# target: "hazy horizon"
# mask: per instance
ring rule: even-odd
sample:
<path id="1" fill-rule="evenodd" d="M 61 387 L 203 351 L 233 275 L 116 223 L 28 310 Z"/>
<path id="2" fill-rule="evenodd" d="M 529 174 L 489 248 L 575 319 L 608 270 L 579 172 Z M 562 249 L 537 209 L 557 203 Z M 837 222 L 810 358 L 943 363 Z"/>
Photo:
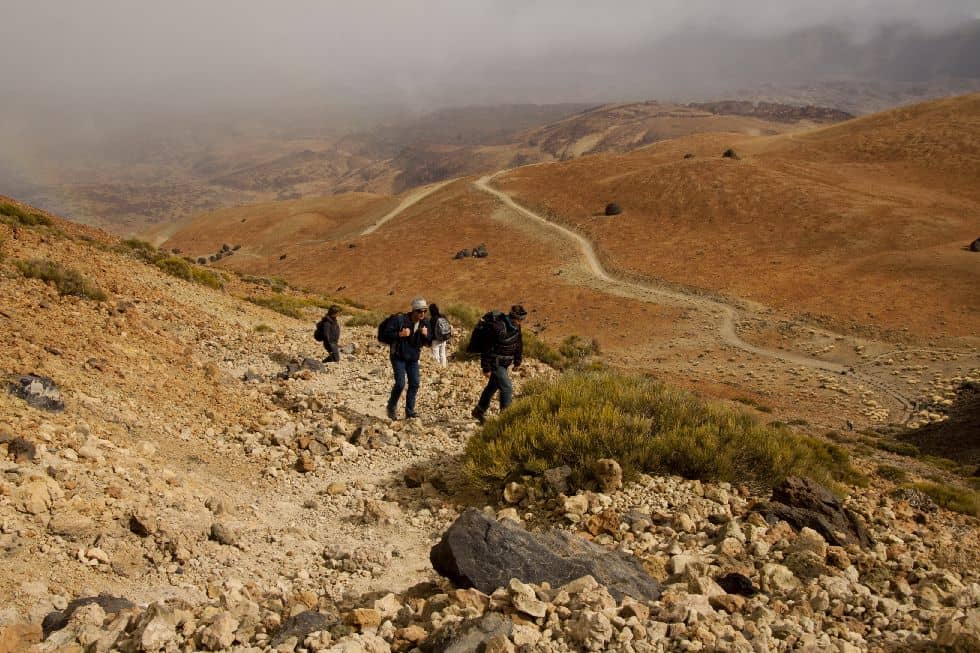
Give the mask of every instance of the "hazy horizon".
<path id="1" fill-rule="evenodd" d="M 977 27 L 977 1 L 951 0 L 935 3 L 875 0 L 859 2 L 783 3 L 775 7 L 758 0 L 726 4 L 687 0 L 660 0 L 656 2 L 582 3 L 572 6 L 559 0 L 451 2 L 447 0 L 422 0 L 409 4 L 316 2 L 307 0 L 267 5 L 255 2 L 227 4 L 189 2 L 134 3 L 117 0 L 93 0 L 84 3 L 36 2 L 29 4 L 4 0 L 0 45 L 0 80 L 12 104 L 36 109 L 106 107 L 163 108 L 186 112 L 297 104 L 391 104 L 425 110 L 468 103 L 534 103 L 587 102 L 710 93 L 730 79 L 736 85 L 771 82 L 789 74 L 802 77 L 849 70 L 826 60 L 836 53 L 801 37 L 794 61 L 765 57 L 765 49 L 782 55 L 787 40 L 813 29 L 833 31 L 834 49 L 843 56 L 900 25 L 906 37 L 929 36 L 957 27 Z M 854 61 L 851 72 L 859 72 L 868 62 Z"/>

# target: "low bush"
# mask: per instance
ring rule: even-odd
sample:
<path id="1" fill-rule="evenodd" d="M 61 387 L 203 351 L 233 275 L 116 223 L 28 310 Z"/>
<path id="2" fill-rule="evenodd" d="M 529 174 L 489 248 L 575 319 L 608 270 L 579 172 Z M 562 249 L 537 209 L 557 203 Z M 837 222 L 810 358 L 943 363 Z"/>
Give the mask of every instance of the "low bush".
<path id="1" fill-rule="evenodd" d="M 913 484 L 913 487 L 927 494 L 941 507 L 964 514 L 980 517 L 980 494 L 970 489 L 957 487 L 941 482 L 922 481 Z"/>
<path id="2" fill-rule="evenodd" d="M 31 211 L 26 211 L 12 204 L 5 202 L 0 202 L 0 220 L 9 224 L 16 224 L 26 226 L 51 225 L 52 221 L 46 216 L 40 213 Z"/>
<path id="3" fill-rule="evenodd" d="M 262 333 L 272 332 L 274 330 L 270 326 L 264 323 L 260 323 L 255 326 L 254 329 L 255 332 Z"/>
<path id="4" fill-rule="evenodd" d="M 887 464 L 880 464 L 877 468 L 876 473 L 881 477 L 890 481 L 898 483 L 905 482 L 908 478 L 908 474 L 905 470 L 895 466 Z"/>
<path id="5" fill-rule="evenodd" d="M 70 295 L 98 301 L 106 300 L 106 294 L 97 285 L 83 277 L 77 270 L 63 266 L 55 261 L 35 258 L 24 261 L 17 261 L 16 266 L 25 277 L 39 279 L 56 287 L 61 295 Z"/>
<path id="6" fill-rule="evenodd" d="M 120 241 L 118 249 L 122 252 L 148 263 L 155 264 L 168 257 L 165 253 L 161 252 L 149 242 L 133 238 Z"/>
<path id="7" fill-rule="evenodd" d="M 154 264 L 163 271 L 172 276 L 203 285 L 216 289 L 221 289 L 225 286 L 222 276 L 212 271 L 201 268 L 178 256 L 169 256 L 157 260 Z"/>
<path id="8" fill-rule="evenodd" d="M 292 318 L 301 319 L 305 317 L 304 310 L 310 306 L 308 302 L 299 297 L 279 294 L 264 296 L 249 296 L 245 299 L 252 303 L 269 309 Z"/>
<path id="9" fill-rule="evenodd" d="M 745 482 L 759 488 L 771 487 L 791 475 L 806 475 L 826 484 L 839 480 L 859 480 L 844 449 L 819 439 L 798 434 L 787 429 L 763 426 L 749 415 L 702 402 L 686 393 L 646 377 L 629 376 L 610 371 L 567 373 L 555 382 L 532 382 L 525 388 L 525 395 L 499 417 L 491 420 L 467 444 L 464 467 L 468 481 L 480 490 L 494 491 L 507 481 L 527 475 L 536 476 L 551 468 L 568 464 L 573 470 L 573 481 L 579 485 L 585 482 L 596 459 L 613 458 L 620 463 L 627 481 L 638 473 L 674 474 L 703 480 Z"/>
<path id="10" fill-rule="evenodd" d="M 902 456 L 915 457 L 920 454 L 920 450 L 913 444 L 886 439 L 881 439 L 874 442 L 874 446 L 879 449 Z"/>

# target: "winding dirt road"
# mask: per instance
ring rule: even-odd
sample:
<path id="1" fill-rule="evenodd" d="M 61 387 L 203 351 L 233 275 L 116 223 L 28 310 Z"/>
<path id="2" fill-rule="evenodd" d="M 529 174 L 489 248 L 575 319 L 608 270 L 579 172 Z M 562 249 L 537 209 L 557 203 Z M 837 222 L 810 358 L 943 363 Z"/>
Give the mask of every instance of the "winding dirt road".
<path id="1" fill-rule="evenodd" d="M 723 342 L 742 351 L 794 365 L 836 374 L 849 374 L 861 382 L 892 398 L 900 405 L 904 413 L 904 421 L 908 421 L 914 403 L 902 393 L 876 378 L 860 372 L 856 372 L 850 367 L 801 354 L 765 348 L 748 343 L 738 335 L 736 328 L 739 316 L 738 308 L 718 300 L 620 278 L 609 273 L 602 265 L 591 242 L 581 234 L 562 225 L 557 224 L 518 204 L 510 196 L 491 185 L 491 181 L 504 170 L 478 179 L 474 184 L 476 188 L 495 197 L 509 209 L 533 222 L 539 227 L 552 232 L 575 245 L 583 260 L 586 273 L 601 284 L 606 292 L 655 303 L 681 304 L 720 316 L 719 335 Z"/>
<path id="2" fill-rule="evenodd" d="M 369 235 L 402 212 L 418 202 L 457 179 L 453 178 L 448 180 L 415 189 L 400 202 L 395 208 L 368 227 L 361 231 L 360 236 Z"/>

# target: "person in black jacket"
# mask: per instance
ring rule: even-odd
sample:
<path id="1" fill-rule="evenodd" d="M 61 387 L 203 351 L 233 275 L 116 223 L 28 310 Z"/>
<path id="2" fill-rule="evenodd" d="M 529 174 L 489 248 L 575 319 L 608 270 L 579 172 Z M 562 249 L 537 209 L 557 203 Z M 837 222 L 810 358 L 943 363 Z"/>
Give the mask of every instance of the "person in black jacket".
<path id="1" fill-rule="evenodd" d="M 428 305 L 424 298 L 418 297 L 412 300 L 410 313 L 397 314 L 396 319 L 387 324 L 383 335 L 385 342 L 390 342 L 390 358 L 394 374 L 394 383 L 387 406 L 387 416 L 393 420 L 397 419 L 396 408 L 407 379 L 408 387 L 406 398 L 406 418 L 416 417 L 415 402 L 420 383 L 419 364 L 420 350 L 431 343 L 429 325 L 425 317 Z"/>
<path id="2" fill-rule="evenodd" d="M 339 339 L 341 329 L 337 317 L 341 309 L 336 304 L 329 307 L 327 314 L 322 319 L 320 325 L 321 333 L 323 337 L 323 345 L 329 355 L 322 362 L 340 362 Z"/>
<path id="3" fill-rule="evenodd" d="M 499 390 L 500 407 L 502 412 L 512 403 L 513 387 L 507 369 L 512 365 L 515 370 L 522 364 L 523 340 L 521 329 L 521 323 L 528 314 L 522 305 L 513 305 L 508 315 L 502 315 L 493 322 L 493 344 L 481 354 L 481 368 L 488 382 L 471 414 L 476 420 L 482 424 L 494 394 Z"/>

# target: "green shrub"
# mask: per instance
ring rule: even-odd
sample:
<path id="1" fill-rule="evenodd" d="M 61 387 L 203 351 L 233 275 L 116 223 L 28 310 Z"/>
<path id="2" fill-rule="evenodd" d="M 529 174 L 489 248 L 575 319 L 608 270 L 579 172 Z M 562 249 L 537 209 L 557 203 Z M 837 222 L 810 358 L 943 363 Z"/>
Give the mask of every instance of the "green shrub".
<path id="1" fill-rule="evenodd" d="M 908 478 L 908 474 L 905 470 L 895 466 L 887 464 L 880 464 L 877 468 L 876 473 L 881 477 L 890 481 L 898 483 L 905 482 Z"/>
<path id="2" fill-rule="evenodd" d="M 147 263 L 155 264 L 168 256 L 165 253 L 161 252 L 149 242 L 133 238 L 123 240 L 119 244 L 119 250 L 124 253 L 132 256 Z"/>
<path id="3" fill-rule="evenodd" d="M 881 439 L 874 442 L 874 446 L 882 450 L 899 455 L 911 457 L 917 457 L 920 453 L 918 447 L 909 443 L 885 439 Z"/>
<path id="4" fill-rule="evenodd" d="M 254 329 L 255 332 L 262 333 L 272 332 L 274 330 L 270 326 L 264 323 L 260 323 L 255 326 Z"/>
<path id="5" fill-rule="evenodd" d="M 973 516 L 980 516 L 980 494 L 969 489 L 952 486 L 945 483 L 924 481 L 915 483 L 913 487 L 927 494 L 941 507 L 957 512 Z"/>
<path id="6" fill-rule="evenodd" d="M 40 279 L 45 282 L 54 284 L 61 295 L 71 295 L 98 301 L 106 300 L 106 295 L 97 285 L 86 279 L 76 270 L 64 267 L 59 263 L 49 260 L 36 258 L 23 261 L 17 261 L 16 266 L 25 277 Z"/>
<path id="7" fill-rule="evenodd" d="M 170 256 L 156 260 L 155 265 L 163 271 L 172 276 L 217 289 L 221 289 L 225 286 L 222 276 L 212 271 L 194 265 L 184 258 L 177 256 Z"/>
<path id="8" fill-rule="evenodd" d="M 306 317 L 305 310 L 311 308 L 327 309 L 332 303 L 323 298 L 317 297 L 311 298 L 293 295 L 278 294 L 259 296 L 246 296 L 247 301 L 270 309 L 293 318 L 302 319 Z"/>
<path id="9" fill-rule="evenodd" d="M 611 457 L 621 463 L 626 480 L 640 472 L 677 475 L 707 480 L 747 482 L 759 487 L 771 487 L 791 475 L 806 475 L 822 482 L 858 478 L 845 450 L 822 440 L 793 433 L 787 429 L 762 426 L 749 415 L 705 403 L 684 392 L 647 378 L 606 371 L 569 373 L 553 383 L 537 381 L 527 385 L 524 396 L 498 418 L 491 420 L 467 445 L 464 470 L 473 487 L 492 491 L 508 480 L 527 475 L 540 475 L 544 470 L 567 464 L 573 468 L 573 481 L 582 484 L 596 460 Z"/>
<path id="10" fill-rule="evenodd" d="M 28 212 L 12 204 L 5 202 L 0 202 L 0 220 L 9 224 L 16 224 L 26 226 L 51 225 L 52 221 L 45 215 L 35 212 Z"/>

